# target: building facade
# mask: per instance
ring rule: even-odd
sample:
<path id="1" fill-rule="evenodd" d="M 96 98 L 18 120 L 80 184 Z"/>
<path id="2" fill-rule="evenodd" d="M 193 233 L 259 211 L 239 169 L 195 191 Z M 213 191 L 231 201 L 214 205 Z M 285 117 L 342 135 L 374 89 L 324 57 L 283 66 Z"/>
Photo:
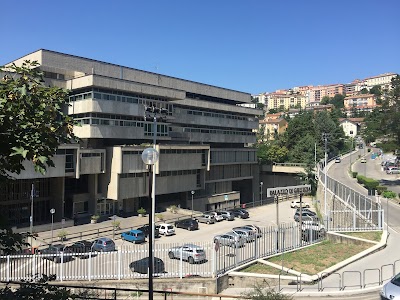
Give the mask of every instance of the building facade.
<path id="1" fill-rule="evenodd" d="M 148 178 L 149 172 L 141 158 L 142 151 L 153 144 L 154 122 L 144 117 L 147 107 L 157 107 L 165 111 L 165 118 L 157 124 L 156 136 L 159 161 L 154 167 L 156 175 L 156 206 L 166 207 L 172 204 L 191 209 L 191 197 L 194 190 L 194 209 L 202 211 L 237 205 L 253 200 L 254 194 L 258 196 L 258 168 L 256 150 L 247 146 L 256 142 L 256 135 L 254 130 L 258 128 L 258 116 L 263 115 L 261 110 L 238 106 L 252 103 L 250 94 L 89 59 L 46 50 L 39 50 L 14 61 L 18 66 L 27 59 L 38 61 L 45 77 L 45 84 L 70 90 L 68 113 L 81 125 L 74 128 L 74 132 L 80 139 L 79 144 L 65 145 L 60 146 L 54 158 L 56 168 L 50 168 L 44 176 L 37 173 L 26 162 L 26 170 L 0 190 L 0 209 L 13 226 L 29 226 L 32 183 L 34 187 L 34 223 L 50 223 L 49 209 L 56 208 L 55 222 L 63 219 L 84 218 L 93 215 L 107 216 L 117 214 L 135 214 L 139 207 L 149 208 L 148 189 Z"/>

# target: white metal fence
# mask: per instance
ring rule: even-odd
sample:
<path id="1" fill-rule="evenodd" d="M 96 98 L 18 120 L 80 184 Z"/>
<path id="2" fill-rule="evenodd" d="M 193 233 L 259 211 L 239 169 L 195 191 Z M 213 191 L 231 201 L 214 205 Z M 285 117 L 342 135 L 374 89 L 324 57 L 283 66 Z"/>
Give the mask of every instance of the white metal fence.
<path id="1" fill-rule="evenodd" d="M 112 279 L 117 280 L 147 277 L 147 272 L 139 273 L 131 269 L 131 263 L 148 257 L 148 244 L 122 246 L 115 252 L 101 252 L 82 254 L 65 253 L 61 255 L 40 254 L 26 255 L 0 256 L 0 281 L 11 281 L 28 280 L 34 277 L 42 276 L 42 274 L 51 275 L 55 274 L 58 281 L 79 280 L 90 280 Z M 181 256 L 173 259 L 169 257 L 170 248 L 183 245 L 174 243 L 166 244 L 155 244 L 154 256 L 161 259 L 164 264 L 164 270 L 154 272 L 156 276 L 163 278 L 204 277 L 216 277 L 249 261 L 301 247 L 318 241 L 323 237 L 312 235 L 301 238 L 301 232 L 297 223 L 283 224 L 279 228 L 273 227 L 261 228 L 263 234 L 252 241 L 247 243 L 242 247 L 217 246 L 215 242 L 194 243 L 204 249 L 206 256 L 206 261 L 191 264 L 183 260 Z"/>

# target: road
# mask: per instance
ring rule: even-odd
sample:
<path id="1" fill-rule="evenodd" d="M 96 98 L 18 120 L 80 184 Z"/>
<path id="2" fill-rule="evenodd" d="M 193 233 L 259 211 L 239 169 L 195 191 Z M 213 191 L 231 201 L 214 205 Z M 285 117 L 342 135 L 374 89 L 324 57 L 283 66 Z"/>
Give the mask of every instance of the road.
<path id="1" fill-rule="evenodd" d="M 386 174 L 386 172 L 382 170 L 380 164 L 382 160 L 378 158 L 374 160 L 371 159 L 371 153 L 368 153 L 365 148 L 359 150 L 355 153 L 342 159 L 341 163 L 334 164 L 329 171 L 329 175 L 333 178 L 343 183 L 355 190 L 367 196 L 367 190 L 358 184 L 357 184 L 356 180 L 351 178 L 348 172 L 345 172 L 344 169 L 348 170 L 350 166 L 352 162 L 352 170 L 364 176 L 378 180 L 380 180 L 380 184 L 388 187 L 388 189 L 397 193 L 400 193 L 400 174 Z M 381 201 L 385 214 L 385 222 L 395 231 L 400 233 L 400 218 L 397 217 L 400 215 L 400 205 L 396 202 L 385 200 L 382 201 L 382 197 L 377 197 L 371 196 L 371 198 L 375 198 L 377 201 Z M 361 163 L 358 157 L 360 155 L 366 157 L 366 163 Z"/>

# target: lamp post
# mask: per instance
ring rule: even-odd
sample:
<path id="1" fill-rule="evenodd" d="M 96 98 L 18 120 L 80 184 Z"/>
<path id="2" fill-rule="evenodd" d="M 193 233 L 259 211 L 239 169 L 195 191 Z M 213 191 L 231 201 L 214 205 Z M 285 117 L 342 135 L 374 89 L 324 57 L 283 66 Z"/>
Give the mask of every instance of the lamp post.
<path id="1" fill-rule="evenodd" d="M 54 216 L 55 210 L 53 207 L 51 210 L 50 208 L 51 218 L 51 222 L 52 220 L 51 227 L 51 245 L 53 242 L 53 232 Z"/>
<path id="2" fill-rule="evenodd" d="M 263 182 L 260 182 L 260 202 L 262 206 L 262 202 L 263 188 Z"/>
<path id="3" fill-rule="evenodd" d="M 196 192 L 192 190 L 191 193 L 191 208 L 192 212 L 191 216 L 193 219 L 193 210 L 194 212 L 193 205 L 193 198 L 195 193 Z"/>
<path id="4" fill-rule="evenodd" d="M 142 153 L 141 157 L 144 163 L 148 166 L 149 170 L 149 199 L 152 203 L 151 208 L 149 215 L 149 237 L 151 237 L 149 240 L 149 268 L 148 272 L 149 276 L 149 300 L 153 300 L 153 271 L 154 259 L 153 246 L 154 226 L 154 216 L 153 218 L 155 204 L 154 202 L 154 198 L 152 198 L 152 167 L 157 162 L 159 157 L 159 153 L 153 148 L 146 148 Z"/>

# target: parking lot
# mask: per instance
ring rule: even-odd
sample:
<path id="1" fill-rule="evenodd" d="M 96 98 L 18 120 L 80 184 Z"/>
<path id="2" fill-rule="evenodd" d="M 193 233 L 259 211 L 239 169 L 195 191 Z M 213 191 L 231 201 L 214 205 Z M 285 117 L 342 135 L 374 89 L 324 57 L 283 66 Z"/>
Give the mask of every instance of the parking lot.
<path id="1" fill-rule="evenodd" d="M 244 261 L 248 261 L 256 257 L 274 253 L 278 247 L 282 249 L 288 246 L 299 245 L 300 241 L 298 233 L 298 227 L 292 225 L 295 209 L 290 207 L 290 202 L 280 202 L 279 207 L 279 215 L 280 225 L 284 227 L 287 223 L 287 231 L 283 230 L 283 235 L 276 236 L 276 205 L 270 205 L 249 209 L 250 217 L 246 219 L 236 219 L 232 221 L 221 221 L 211 225 L 199 223 L 199 230 L 191 231 L 175 227 L 176 234 L 171 236 L 162 236 L 155 239 L 154 256 L 159 258 L 165 263 L 165 272 L 157 275 L 164 277 L 179 277 L 196 276 L 209 277 L 218 270 L 227 270 Z M 0 270 L 0 277 L 4 280 L 8 278 L 13 280 L 28 279 L 31 274 L 55 274 L 64 280 L 73 279 L 114 279 L 141 277 L 147 275 L 131 271 L 129 267 L 130 263 L 148 256 L 148 242 L 136 244 L 116 238 L 115 242 L 117 251 L 95 254 L 84 260 L 74 256 L 71 260 L 67 259 L 61 263 L 57 263 L 39 256 L 22 257 L 12 258 L 11 263 L 3 261 Z M 239 248 L 220 246 L 217 252 L 213 240 L 214 236 L 231 231 L 233 227 L 237 227 L 245 224 L 254 224 L 264 229 L 263 236 Z M 170 249 L 175 246 L 179 246 L 189 243 L 203 247 L 207 260 L 195 264 L 191 264 L 178 258 L 171 259 L 168 254 Z M 304 200 L 312 205 L 311 200 Z"/>

